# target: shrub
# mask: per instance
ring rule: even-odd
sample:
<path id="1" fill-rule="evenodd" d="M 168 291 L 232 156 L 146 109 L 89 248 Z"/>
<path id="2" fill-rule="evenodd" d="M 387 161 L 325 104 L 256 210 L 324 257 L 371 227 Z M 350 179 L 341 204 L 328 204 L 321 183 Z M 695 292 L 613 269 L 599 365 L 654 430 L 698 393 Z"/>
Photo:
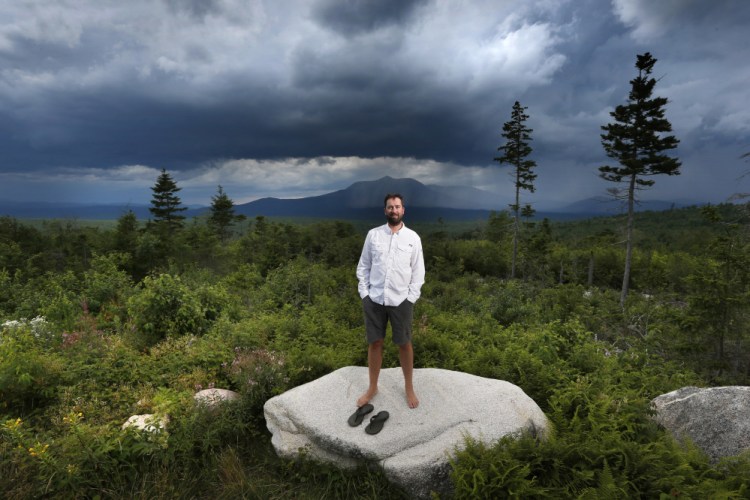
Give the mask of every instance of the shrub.
<path id="1" fill-rule="evenodd" d="M 115 253 L 101 256 L 95 256 L 92 260 L 90 269 L 84 273 L 82 296 L 82 300 L 86 305 L 87 310 L 96 314 L 103 312 L 107 319 L 124 316 L 125 303 L 132 290 L 132 282 L 129 275 L 122 268 L 128 260 L 127 255 Z"/>
<path id="2" fill-rule="evenodd" d="M 532 292 L 529 287 L 516 280 L 501 283 L 492 294 L 492 317 L 502 325 L 506 326 L 516 323 L 526 323 L 534 319 L 536 315 L 535 305 L 532 299 Z"/>
<path id="3" fill-rule="evenodd" d="M 16 276 L 14 280 L 16 281 L 13 314 L 17 317 L 25 317 L 44 316 L 56 329 L 70 329 L 81 312 L 80 290 L 81 286 L 80 278 L 70 271 L 57 274 L 47 273 L 19 284 L 22 278 Z"/>
<path id="4" fill-rule="evenodd" d="M 62 359 L 50 348 L 60 339 L 51 330 L 50 326 L 41 316 L 31 320 L 5 321 L 0 328 L 0 408 L 13 414 L 23 414 L 43 406 L 53 399 L 63 371 Z"/>
<path id="5" fill-rule="evenodd" d="M 134 328 L 134 339 L 137 345 L 150 346 L 167 337 L 189 334 L 200 335 L 207 331 L 211 324 L 219 315 L 226 300 L 226 294 L 219 288 L 210 285 L 196 290 L 185 285 L 179 277 L 166 274 L 155 276 L 147 276 L 134 294 L 128 301 L 128 312 Z"/>
<path id="6" fill-rule="evenodd" d="M 151 379 L 155 385 L 172 387 L 176 389 L 196 391 L 214 385 L 220 386 L 224 385 L 229 381 L 222 372 L 222 365 L 228 363 L 232 358 L 232 348 L 222 339 L 214 335 L 208 335 L 200 337 L 189 335 L 166 339 L 158 344 L 151 349 L 147 358 L 142 361 L 143 365 L 148 368 Z"/>
<path id="7" fill-rule="evenodd" d="M 286 390 L 289 381 L 284 357 L 279 353 L 263 349 L 251 350 L 236 347 L 234 359 L 223 367 L 228 377 L 249 403 L 253 415 L 256 419 L 261 418 L 263 405 L 267 399 Z"/>

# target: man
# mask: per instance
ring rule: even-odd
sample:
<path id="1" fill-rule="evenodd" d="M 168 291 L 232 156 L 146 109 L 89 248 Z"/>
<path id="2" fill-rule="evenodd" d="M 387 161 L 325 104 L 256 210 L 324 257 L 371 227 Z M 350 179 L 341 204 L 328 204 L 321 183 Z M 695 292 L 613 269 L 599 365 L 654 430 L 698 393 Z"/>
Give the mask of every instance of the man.
<path id="1" fill-rule="evenodd" d="M 369 385 L 367 390 L 357 401 L 357 406 L 366 405 L 378 391 L 378 380 L 382 362 L 386 325 L 390 321 L 394 341 L 399 347 L 399 358 L 404 377 L 406 399 L 409 408 L 417 408 L 419 401 L 413 388 L 413 350 L 411 340 L 414 303 L 419 299 L 425 273 L 421 241 L 417 233 L 405 227 L 403 220 L 405 210 L 401 194 L 386 194 L 384 201 L 384 211 L 387 223 L 368 232 L 357 268 L 358 289 L 363 305 L 368 352 Z"/>

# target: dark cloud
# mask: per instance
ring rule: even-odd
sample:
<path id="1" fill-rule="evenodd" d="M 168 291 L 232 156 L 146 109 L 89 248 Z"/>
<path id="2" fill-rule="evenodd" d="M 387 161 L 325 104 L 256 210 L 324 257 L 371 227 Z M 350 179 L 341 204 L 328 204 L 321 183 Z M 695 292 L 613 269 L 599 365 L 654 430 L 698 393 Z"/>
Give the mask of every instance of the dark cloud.
<path id="1" fill-rule="evenodd" d="M 164 0 L 173 12 L 178 13 L 185 13 L 198 20 L 202 20 L 209 14 L 223 13 L 222 2 L 219 0 Z"/>
<path id="2" fill-rule="evenodd" d="M 687 179 L 713 158 L 728 165 L 749 149 L 750 113 L 746 107 L 750 74 L 745 28 L 750 21 L 750 4 L 743 1 L 634 0 L 549 2 L 335 1 L 296 1 L 266 2 L 241 0 L 134 2 L 126 8 L 54 5 L 33 14 L 8 3 L 0 33 L 0 172 L 46 172 L 64 167 L 109 168 L 135 164 L 187 172 L 230 159 L 269 160 L 326 158 L 309 171 L 341 168 L 338 157 L 407 158 L 438 162 L 476 174 L 472 167 L 497 168 L 492 159 L 503 139 L 499 133 L 516 99 L 529 109 L 535 159 L 541 169 L 539 183 L 557 191 L 539 196 L 552 197 L 590 190 L 605 190 L 596 177 L 596 166 L 607 161 L 598 138 L 612 108 L 626 100 L 637 54 L 649 51 L 657 58 L 658 94 L 670 98 L 667 115 L 675 126 Z"/>
<path id="3" fill-rule="evenodd" d="M 412 19 L 419 6 L 427 4 L 427 0 L 324 0 L 317 5 L 313 11 L 314 18 L 323 26 L 346 37 L 370 32 L 385 27 L 404 24 Z"/>

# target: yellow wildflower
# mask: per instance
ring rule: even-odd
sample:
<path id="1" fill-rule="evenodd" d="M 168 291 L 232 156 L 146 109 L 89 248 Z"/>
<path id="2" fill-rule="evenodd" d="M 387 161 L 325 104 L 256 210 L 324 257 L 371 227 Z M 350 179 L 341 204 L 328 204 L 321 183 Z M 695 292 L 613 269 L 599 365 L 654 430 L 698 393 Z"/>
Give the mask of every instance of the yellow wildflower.
<path id="1" fill-rule="evenodd" d="M 4 423 L 4 427 L 9 430 L 13 431 L 17 429 L 21 426 L 23 422 L 22 419 L 18 418 L 14 420 L 8 420 Z"/>
<path id="2" fill-rule="evenodd" d="M 30 456 L 35 457 L 39 457 L 41 458 L 47 453 L 49 446 L 48 444 L 43 444 L 37 443 L 37 445 L 32 447 L 28 449 Z"/>
<path id="3" fill-rule="evenodd" d="M 74 411 L 63 417 L 63 423 L 70 424 L 75 424 L 82 420 L 84 416 L 82 412 L 75 413 Z"/>

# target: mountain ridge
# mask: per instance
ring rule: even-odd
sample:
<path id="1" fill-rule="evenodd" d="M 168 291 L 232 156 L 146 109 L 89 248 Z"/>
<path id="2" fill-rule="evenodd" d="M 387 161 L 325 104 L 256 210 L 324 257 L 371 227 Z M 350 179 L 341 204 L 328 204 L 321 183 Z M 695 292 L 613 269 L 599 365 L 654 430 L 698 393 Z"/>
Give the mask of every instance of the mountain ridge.
<path id="1" fill-rule="evenodd" d="M 486 220 L 490 212 L 507 210 L 509 200 L 502 200 L 495 194 L 470 186 L 452 186 L 426 185 L 412 178 L 394 178 L 387 175 L 375 180 L 354 182 L 346 188 L 316 196 L 292 199 L 265 197 L 247 203 L 235 205 L 235 212 L 250 217 L 263 216 L 331 218 L 335 219 L 378 220 L 382 218 L 383 197 L 387 193 L 399 193 L 403 195 L 407 219 L 424 221 L 447 220 Z M 29 218 L 117 219 L 131 209 L 139 219 L 147 219 L 151 217 L 148 205 L 138 205 L 130 203 L 112 204 L 33 203 L 4 202 L 0 199 L 0 215 Z M 614 199 L 602 196 L 595 196 L 553 209 L 537 211 L 536 218 L 567 219 L 615 215 L 623 212 L 622 204 Z M 657 211 L 683 207 L 701 203 L 659 201 L 644 201 L 637 206 L 638 211 L 650 210 Z M 201 216 L 209 213 L 210 207 L 193 207 L 183 213 L 187 217 Z"/>
<path id="2" fill-rule="evenodd" d="M 426 185 L 414 179 L 408 178 L 395 179 L 388 175 L 379 179 L 368 181 L 357 181 L 346 188 L 318 196 L 295 199 L 263 198 L 235 206 L 236 211 L 247 216 L 300 216 L 311 215 L 325 217 L 340 217 L 356 219 L 371 219 L 374 215 L 380 218 L 385 193 L 399 193 L 403 195 L 407 218 L 435 220 L 439 217 L 445 220 L 465 220 L 477 218 L 487 218 L 491 211 L 508 210 L 509 200 L 499 201 L 496 195 L 477 188 L 462 186 L 444 186 Z M 578 201 L 558 208 L 538 211 L 537 218 L 543 217 L 568 219 L 623 214 L 621 202 L 604 196 L 597 196 Z M 688 206 L 692 203 L 653 200 L 639 203 L 635 210 L 663 210 Z"/>
<path id="3" fill-rule="evenodd" d="M 317 196 L 294 199 L 284 199 L 269 197 L 259 199 L 248 203 L 235 205 L 235 212 L 249 217 L 262 216 L 281 216 L 292 217 L 307 216 L 364 220 L 382 218 L 383 197 L 388 193 L 398 193 L 403 196 L 408 220 L 434 220 L 441 218 L 448 220 L 469 220 L 486 218 L 493 206 L 490 202 L 491 193 L 473 188 L 463 188 L 453 192 L 449 188 L 429 186 L 411 178 L 396 179 L 388 175 L 378 179 L 369 181 L 358 181 L 343 189 Z M 499 208 L 502 204 L 497 202 L 494 206 Z"/>

